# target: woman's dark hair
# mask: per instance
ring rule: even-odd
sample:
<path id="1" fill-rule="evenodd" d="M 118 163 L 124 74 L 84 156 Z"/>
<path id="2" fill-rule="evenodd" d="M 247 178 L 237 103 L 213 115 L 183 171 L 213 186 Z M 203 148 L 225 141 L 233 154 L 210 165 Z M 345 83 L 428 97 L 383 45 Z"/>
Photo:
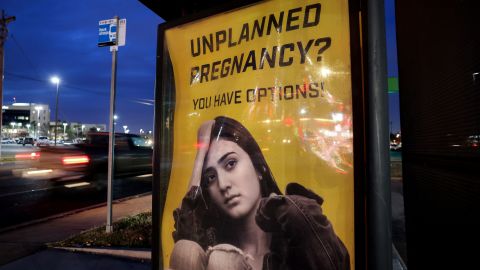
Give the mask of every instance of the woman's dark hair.
<path id="1" fill-rule="evenodd" d="M 215 122 L 212 128 L 210 142 L 221 139 L 234 142 L 242 148 L 249 156 L 257 173 L 261 177 L 260 184 L 262 197 L 267 197 L 272 193 L 281 194 L 268 165 L 256 141 L 247 129 L 240 123 L 234 119 L 223 116 L 215 117 Z M 202 176 L 202 183 L 204 181 Z"/>

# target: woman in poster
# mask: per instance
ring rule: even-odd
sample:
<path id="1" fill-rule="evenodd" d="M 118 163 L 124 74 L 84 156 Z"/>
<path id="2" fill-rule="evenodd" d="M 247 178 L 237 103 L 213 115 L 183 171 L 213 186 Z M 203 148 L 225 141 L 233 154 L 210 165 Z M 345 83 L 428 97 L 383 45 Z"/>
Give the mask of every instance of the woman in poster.
<path id="1" fill-rule="evenodd" d="M 189 186 L 189 190 L 183 200 L 181 207 L 174 211 L 175 227 L 173 234 L 175 245 L 171 255 L 170 268 L 175 270 L 210 269 L 303 269 L 350 269 L 349 254 L 343 243 L 336 235 L 331 224 L 323 213 L 321 207 L 323 199 L 311 191 L 296 183 L 288 184 L 284 196 L 280 191 L 265 159 L 257 143 L 248 130 L 236 120 L 221 116 L 202 124 L 198 132 L 198 150 Z"/>

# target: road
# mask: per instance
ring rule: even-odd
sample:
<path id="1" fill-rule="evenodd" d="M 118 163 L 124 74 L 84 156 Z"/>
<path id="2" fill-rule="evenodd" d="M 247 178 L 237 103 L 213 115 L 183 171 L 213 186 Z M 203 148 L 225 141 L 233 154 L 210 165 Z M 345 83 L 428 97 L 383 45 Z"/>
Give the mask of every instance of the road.
<path id="1" fill-rule="evenodd" d="M 24 171 L 28 171 L 35 163 L 27 160 L 13 162 L 12 159 L 17 154 L 26 154 L 36 149 L 36 147 L 16 145 L 2 145 L 2 157 L 10 161 L 2 163 L 0 169 L 0 212 L 3 216 L 0 220 L 0 230 L 8 227 L 78 209 L 106 202 L 107 196 L 107 188 L 105 182 L 97 182 L 86 179 L 74 181 L 63 182 L 57 182 L 46 179 L 35 179 L 22 177 Z M 113 199 L 117 199 L 133 195 L 151 191 L 152 185 L 152 175 L 142 175 L 133 177 L 115 178 L 113 184 Z"/>
<path id="2" fill-rule="evenodd" d="M 407 247 L 406 242 L 405 219 L 404 207 L 403 192 L 403 183 L 402 178 L 392 178 L 391 185 L 391 191 L 392 213 L 392 240 L 398 252 L 402 258 L 405 263 L 407 262 Z"/>

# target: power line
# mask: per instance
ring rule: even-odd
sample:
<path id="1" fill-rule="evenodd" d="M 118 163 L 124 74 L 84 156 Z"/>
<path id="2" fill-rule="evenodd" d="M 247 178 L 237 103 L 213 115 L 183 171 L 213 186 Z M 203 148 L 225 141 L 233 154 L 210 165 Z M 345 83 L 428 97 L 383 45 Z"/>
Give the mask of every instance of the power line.
<path id="1" fill-rule="evenodd" d="M 50 81 L 45 79 L 40 79 L 28 76 L 17 74 L 12 73 L 8 72 L 5 72 L 6 75 L 17 78 L 27 80 L 39 82 L 44 83 L 50 83 Z M 100 95 L 106 95 L 109 93 L 105 93 L 92 90 L 80 87 L 67 84 L 62 84 L 62 88 L 73 89 Z"/>
<path id="2" fill-rule="evenodd" d="M 5 72 L 5 75 L 15 77 L 21 79 L 29 80 L 34 81 L 45 83 L 49 82 L 48 81 L 43 79 L 39 79 L 31 77 L 26 76 L 24 75 L 14 74 L 9 72 Z"/>
<path id="3" fill-rule="evenodd" d="M 23 49 L 19 42 L 18 42 L 13 34 L 10 34 L 10 36 L 19 49 L 21 53 L 32 68 L 35 72 L 37 76 L 40 76 L 40 72 L 39 74 L 38 70 L 37 66 L 33 64 L 33 63 Z"/>
<path id="4" fill-rule="evenodd" d="M 105 91 L 106 92 L 101 92 L 72 85 L 68 84 L 62 84 L 62 88 L 64 88 L 76 90 L 80 90 L 80 91 L 103 96 L 109 96 L 109 93 Z M 9 72 L 5 72 L 5 75 L 21 79 L 33 81 L 43 83 L 50 83 L 50 81 L 45 79 L 40 79 L 28 76 L 17 74 L 16 74 Z M 144 105 L 153 106 L 154 100 L 152 99 L 135 98 L 131 98 L 119 96 L 120 99 L 128 99 L 128 101 L 141 104 Z"/>

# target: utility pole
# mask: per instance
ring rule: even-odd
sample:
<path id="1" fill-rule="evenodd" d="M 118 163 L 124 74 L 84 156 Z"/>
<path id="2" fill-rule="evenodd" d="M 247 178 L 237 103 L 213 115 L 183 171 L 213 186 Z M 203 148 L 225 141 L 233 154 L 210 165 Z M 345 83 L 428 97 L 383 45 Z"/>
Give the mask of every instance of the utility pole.
<path id="1" fill-rule="evenodd" d="M 7 38 L 8 34 L 7 24 L 16 20 L 14 16 L 6 17 L 3 9 L 1 14 L 0 21 L 0 141 L 2 137 L 2 132 L 3 122 L 2 124 L 3 116 L 3 88 L 4 68 L 4 45 Z M 1 160 L 1 142 L 0 144 L 0 162 Z"/>

